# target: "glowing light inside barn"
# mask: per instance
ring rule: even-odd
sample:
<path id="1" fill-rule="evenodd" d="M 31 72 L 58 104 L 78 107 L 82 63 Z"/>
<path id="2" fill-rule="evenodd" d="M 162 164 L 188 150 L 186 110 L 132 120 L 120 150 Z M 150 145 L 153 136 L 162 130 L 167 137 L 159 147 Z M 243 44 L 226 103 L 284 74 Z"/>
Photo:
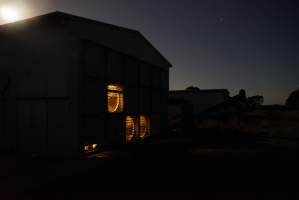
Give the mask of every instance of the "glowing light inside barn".
<path id="1" fill-rule="evenodd" d="M 131 116 L 127 116 L 126 119 L 126 140 L 127 142 L 131 142 L 135 137 L 137 137 L 138 128 L 138 124 L 136 118 L 135 118 Z"/>
<path id="2" fill-rule="evenodd" d="M 133 141 L 135 139 L 143 139 L 149 136 L 150 134 L 150 120 L 148 116 L 133 117 L 134 116 L 127 116 L 126 119 L 126 141 L 129 142 Z"/>
<path id="3" fill-rule="evenodd" d="M 87 144 L 89 145 L 84 145 L 84 153 L 90 153 L 94 152 L 98 150 L 98 146 L 100 145 L 96 144 Z"/>
<path id="4" fill-rule="evenodd" d="M 150 135 L 150 120 L 148 116 L 140 116 L 140 130 L 139 137 L 142 139 Z"/>
<path id="5" fill-rule="evenodd" d="M 124 100 L 123 87 L 118 85 L 111 84 L 107 86 L 108 92 L 107 96 L 108 102 L 108 112 L 112 113 L 116 113 L 123 112 L 124 108 Z"/>

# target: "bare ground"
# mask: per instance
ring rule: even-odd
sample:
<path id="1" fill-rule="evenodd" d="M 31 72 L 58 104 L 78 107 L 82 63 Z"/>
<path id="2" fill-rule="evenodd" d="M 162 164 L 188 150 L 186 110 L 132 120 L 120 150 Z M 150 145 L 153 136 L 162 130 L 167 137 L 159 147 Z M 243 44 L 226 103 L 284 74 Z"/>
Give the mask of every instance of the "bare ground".
<path id="1" fill-rule="evenodd" d="M 1 179 L 2 196 L 8 199 L 120 199 L 202 199 L 299 199 L 298 173 L 299 165 L 297 161 L 299 153 L 297 149 L 271 146 L 263 144 L 247 143 L 243 145 L 244 140 L 236 140 L 230 144 L 226 142 L 214 142 L 218 145 L 211 145 L 211 139 L 207 143 L 201 138 L 176 136 L 169 138 L 151 140 L 143 144 L 117 149 L 113 149 L 96 155 L 92 157 L 69 162 L 58 162 L 40 161 L 28 162 L 17 159 L 15 163 L 31 163 L 13 170 L 10 165 L 6 178 Z"/>

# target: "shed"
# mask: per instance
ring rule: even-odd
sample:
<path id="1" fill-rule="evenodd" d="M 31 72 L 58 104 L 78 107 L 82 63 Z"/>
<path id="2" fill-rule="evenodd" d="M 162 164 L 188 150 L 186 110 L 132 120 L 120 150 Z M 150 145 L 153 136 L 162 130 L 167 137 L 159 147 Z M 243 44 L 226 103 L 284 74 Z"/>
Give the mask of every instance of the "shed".
<path id="1" fill-rule="evenodd" d="M 187 90 L 175 90 L 169 91 L 169 112 L 174 114 L 175 113 L 181 113 L 180 109 L 181 105 L 180 104 L 182 103 L 175 103 L 180 101 L 181 100 L 188 102 L 193 105 L 193 112 L 196 114 L 208 109 L 228 100 L 230 97 L 229 91 L 226 89 L 207 89 L 189 90 L 185 89 Z"/>
<path id="2" fill-rule="evenodd" d="M 1 149 L 6 151 L 55 157 L 73 157 L 94 151 L 102 145 L 126 144 L 141 140 L 151 135 L 159 134 L 166 130 L 167 120 L 167 102 L 169 86 L 169 69 L 171 65 L 140 32 L 60 12 L 54 12 L 48 14 L 0 26 L 0 145 Z"/>

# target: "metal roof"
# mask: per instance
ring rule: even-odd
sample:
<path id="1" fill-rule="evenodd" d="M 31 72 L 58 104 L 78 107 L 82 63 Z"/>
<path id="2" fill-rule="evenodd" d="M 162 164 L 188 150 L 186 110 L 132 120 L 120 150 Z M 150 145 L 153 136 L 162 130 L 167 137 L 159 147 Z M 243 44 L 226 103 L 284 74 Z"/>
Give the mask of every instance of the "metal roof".
<path id="1" fill-rule="evenodd" d="M 97 21 L 90 19 L 77 16 L 57 11 L 43 15 L 8 24 L 2 25 L 1 24 L 0 29 L 5 27 L 8 28 L 10 24 L 22 24 L 22 22 L 27 23 L 33 20 L 53 19 L 58 25 L 62 25 L 63 29 L 68 31 L 83 39 L 89 40 L 114 50 L 133 57 L 148 63 L 159 67 L 166 68 L 173 67 L 170 63 L 149 41 L 138 31 Z"/>

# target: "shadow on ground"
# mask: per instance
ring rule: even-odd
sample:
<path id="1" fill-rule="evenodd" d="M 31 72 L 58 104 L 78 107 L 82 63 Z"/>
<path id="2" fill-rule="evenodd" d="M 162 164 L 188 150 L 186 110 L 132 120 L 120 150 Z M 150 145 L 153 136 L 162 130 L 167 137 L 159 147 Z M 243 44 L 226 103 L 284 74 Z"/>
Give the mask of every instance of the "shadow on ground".
<path id="1" fill-rule="evenodd" d="M 79 161 L 65 164 L 60 168 L 51 168 L 51 170 L 35 173 L 30 187 L 17 193 L 19 199 L 78 199 L 97 198 L 148 199 L 160 198 L 189 199 L 241 199 L 298 199 L 298 187 L 296 183 L 298 179 L 298 168 L 297 159 L 298 151 L 294 149 L 271 146 L 260 144 L 254 141 L 245 140 L 246 144 L 242 143 L 243 139 L 235 140 L 231 143 L 218 141 L 214 138 L 190 136 L 173 136 L 169 138 L 155 138 L 147 141 L 140 145 L 128 146 L 116 149 L 110 149 Z M 50 165 L 39 165 L 45 167 Z"/>

